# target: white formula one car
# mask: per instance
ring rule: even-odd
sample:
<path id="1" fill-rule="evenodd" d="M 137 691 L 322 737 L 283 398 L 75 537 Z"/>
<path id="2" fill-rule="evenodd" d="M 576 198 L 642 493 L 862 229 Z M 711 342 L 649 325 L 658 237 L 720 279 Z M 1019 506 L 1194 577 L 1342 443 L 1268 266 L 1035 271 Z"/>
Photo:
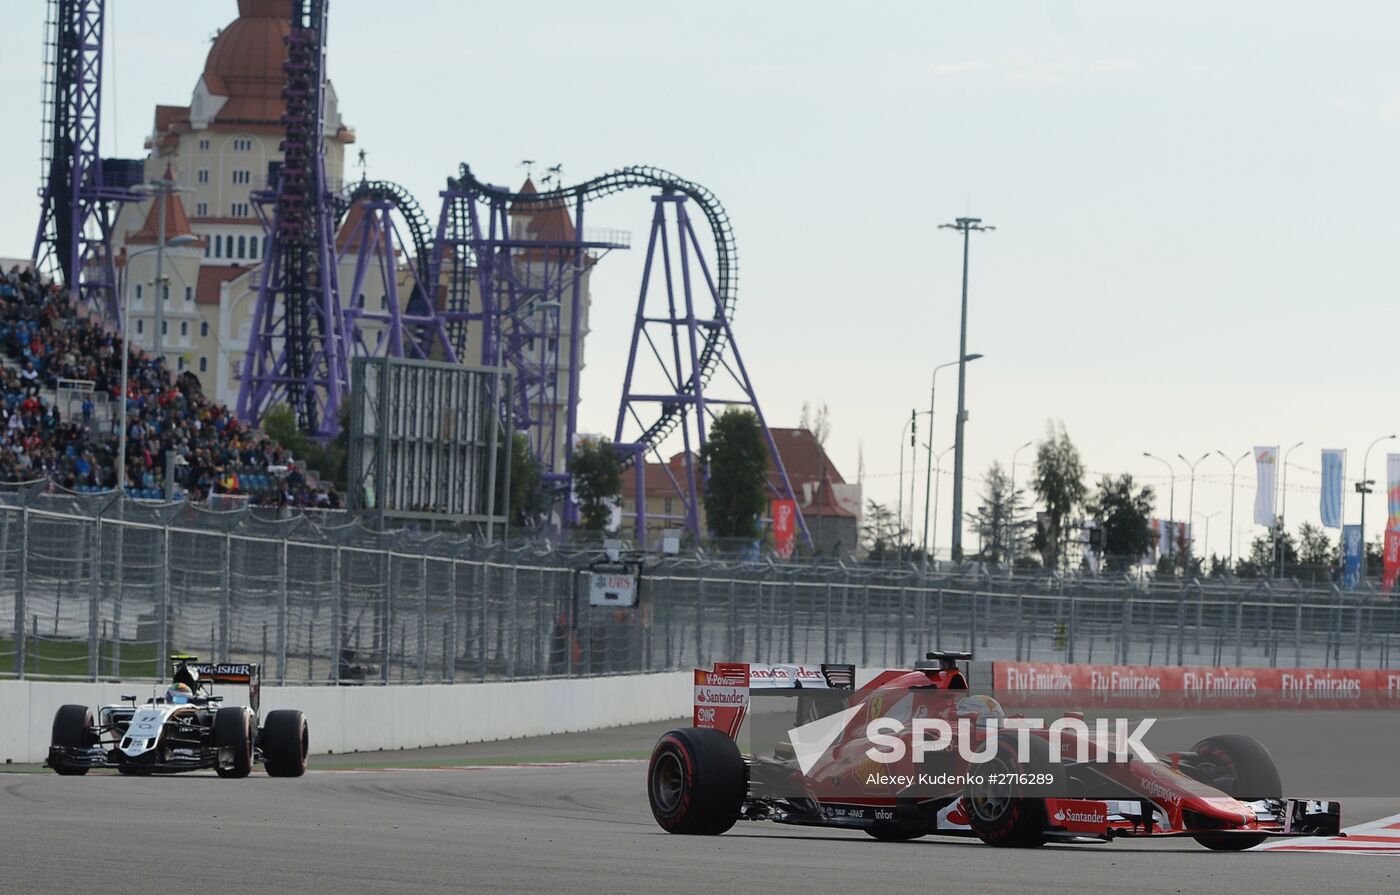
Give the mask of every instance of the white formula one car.
<path id="1" fill-rule="evenodd" d="M 298 777 L 305 773 L 309 746 L 308 729 L 303 713 L 296 710 L 275 710 L 259 725 L 260 666 L 252 663 L 200 664 L 196 656 L 171 655 L 174 672 L 167 691 L 138 706 L 135 696 L 123 696 L 123 703 L 102 707 L 95 713 L 85 705 L 63 705 L 54 716 L 47 766 L 60 775 L 82 775 L 92 768 L 113 768 L 126 775 L 166 774 L 212 769 L 222 778 L 248 777 L 256 760 L 262 761 L 269 776 Z M 224 706 L 222 697 L 213 694 L 212 684 L 246 684 L 249 693 L 248 706 Z"/>

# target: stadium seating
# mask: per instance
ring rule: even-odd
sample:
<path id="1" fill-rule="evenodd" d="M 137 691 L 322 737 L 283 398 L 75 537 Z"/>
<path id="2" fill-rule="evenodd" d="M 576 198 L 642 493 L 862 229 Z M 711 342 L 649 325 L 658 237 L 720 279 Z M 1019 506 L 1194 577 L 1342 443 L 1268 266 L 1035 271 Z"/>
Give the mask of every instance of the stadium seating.
<path id="1" fill-rule="evenodd" d="M 19 268 L 0 273 L 0 463 L 0 483 L 48 479 L 57 486 L 79 493 L 101 493 L 117 486 L 118 404 L 108 414 L 87 419 L 76 409 L 71 419 L 44 394 L 64 379 L 92 381 L 101 406 L 127 398 L 127 495 L 140 500 L 164 500 L 164 472 L 169 453 L 176 453 L 176 493 L 192 501 L 204 501 L 212 494 L 245 494 L 252 505 L 341 508 L 341 499 L 332 484 L 311 485 L 302 475 L 270 474 L 268 469 L 285 470 L 294 458 L 261 432 L 242 424 L 227 407 L 204 396 L 199 378 L 189 371 L 173 377 L 162 363 L 137 347 L 130 352 L 125 390 L 121 384 L 120 337 L 84 311 L 75 308 L 63 289 Z"/>

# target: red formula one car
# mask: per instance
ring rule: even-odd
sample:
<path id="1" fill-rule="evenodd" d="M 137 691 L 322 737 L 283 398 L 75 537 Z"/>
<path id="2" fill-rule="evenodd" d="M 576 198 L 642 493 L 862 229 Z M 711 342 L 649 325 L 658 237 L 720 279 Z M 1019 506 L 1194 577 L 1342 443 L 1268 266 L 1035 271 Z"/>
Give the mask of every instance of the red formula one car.
<path id="1" fill-rule="evenodd" d="M 1127 836 L 1185 836 L 1216 850 L 1243 850 L 1276 836 L 1338 835 L 1341 811 L 1338 802 L 1287 798 L 1271 755 L 1260 742 L 1241 735 L 1211 736 L 1187 751 L 1157 756 L 1105 722 L 1070 711 L 1052 722 L 1009 716 L 991 696 L 971 694 L 959 663 L 970 654 L 937 652 L 911 670 L 887 670 L 857 691 L 853 665 L 768 665 L 724 663 L 695 671 L 694 727 L 670 731 L 659 739 L 648 766 L 648 800 L 658 824 L 671 833 L 719 834 L 741 820 L 862 829 L 876 839 L 899 841 L 931 834 L 974 835 L 989 845 L 1028 847 L 1055 841 L 1109 840 Z M 742 727 L 753 749 L 745 756 L 737 744 Z"/>

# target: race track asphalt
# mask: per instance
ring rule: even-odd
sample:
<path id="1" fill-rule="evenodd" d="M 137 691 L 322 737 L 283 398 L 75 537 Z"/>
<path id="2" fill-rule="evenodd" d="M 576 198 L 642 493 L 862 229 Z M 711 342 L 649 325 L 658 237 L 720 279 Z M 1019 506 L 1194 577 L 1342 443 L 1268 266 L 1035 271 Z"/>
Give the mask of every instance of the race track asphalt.
<path id="1" fill-rule="evenodd" d="M 882 892 L 1037 893 L 1210 893 L 1230 891 L 1328 893 L 1400 891 L 1400 863 L 1389 857 L 1340 854 L 1210 853 L 1188 840 L 1050 846 L 1029 852 L 993 849 L 970 840 L 929 837 L 909 843 L 880 843 L 856 833 L 744 823 L 722 837 L 692 838 L 662 833 L 650 816 L 644 793 L 644 763 L 627 758 L 554 766 L 558 758 L 634 753 L 654 740 L 661 724 L 511 743 L 362 756 L 317 756 L 306 778 L 277 780 L 258 773 L 243 781 L 224 781 L 210 775 L 128 779 L 105 773 L 67 779 L 44 773 L 0 774 L 0 893 L 219 893 L 498 892 L 607 893 L 857 893 Z M 1395 799 L 1349 799 L 1345 822 L 1352 824 L 1400 812 Z M 350 770 L 353 764 L 430 766 Z M 510 759 L 536 762 L 530 766 L 492 765 Z"/>

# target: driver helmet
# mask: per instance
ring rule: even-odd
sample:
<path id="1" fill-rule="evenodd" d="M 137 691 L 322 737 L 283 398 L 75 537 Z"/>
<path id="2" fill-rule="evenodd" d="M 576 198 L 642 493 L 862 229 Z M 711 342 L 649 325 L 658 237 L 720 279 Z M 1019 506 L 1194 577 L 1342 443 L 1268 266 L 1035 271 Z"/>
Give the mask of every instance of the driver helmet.
<path id="1" fill-rule="evenodd" d="M 175 683 L 167 690 L 166 699 L 167 703 L 172 704 L 181 705 L 190 703 L 193 697 L 193 692 L 189 686 L 183 683 Z"/>
<path id="2" fill-rule="evenodd" d="M 976 715 L 979 719 L 1000 718 L 1006 718 L 1005 712 L 999 702 L 989 695 L 980 694 L 966 697 L 959 699 L 956 708 L 957 715 Z"/>

